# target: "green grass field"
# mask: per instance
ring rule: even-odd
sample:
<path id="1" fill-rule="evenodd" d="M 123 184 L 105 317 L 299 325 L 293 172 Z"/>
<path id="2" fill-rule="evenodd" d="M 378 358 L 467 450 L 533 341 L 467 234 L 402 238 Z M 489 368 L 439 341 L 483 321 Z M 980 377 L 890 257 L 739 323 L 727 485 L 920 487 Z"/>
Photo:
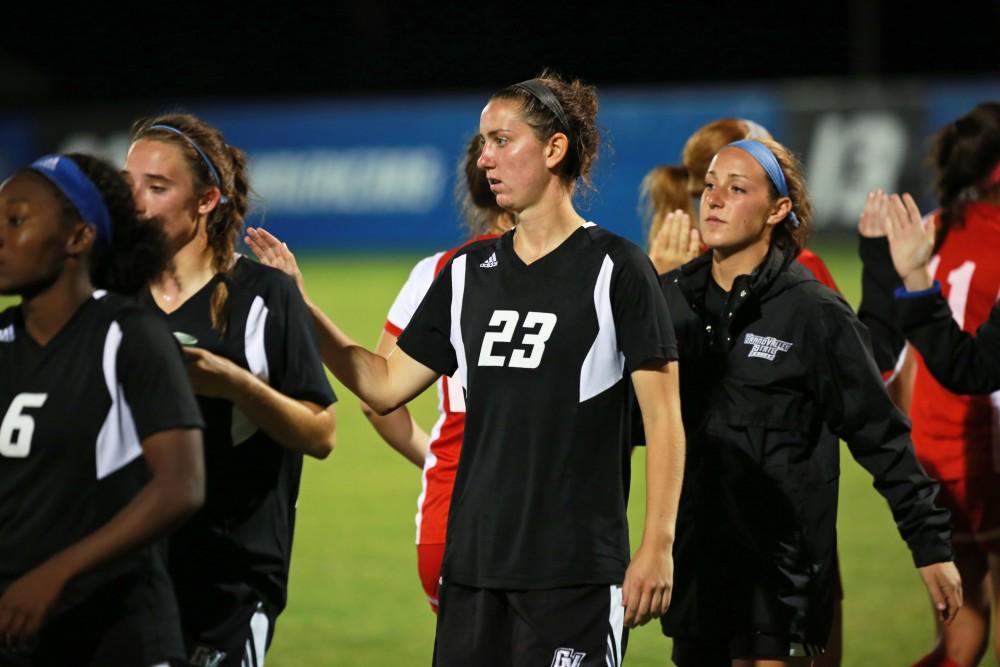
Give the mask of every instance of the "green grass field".
<path id="1" fill-rule="evenodd" d="M 334 381 L 340 401 L 337 406 L 338 440 L 336 452 L 324 462 L 308 461 L 304 470 L 292 567 L 289 606 L 280 618 L 268 665 L 272 667 L 366 667 L 430 665 L 435 623 L 417 579 L 413 519 L 420 482 L 419 470 L 394 453 L 376 435 L 358 409 L 358 400 Z M 840 518 L 840 550 L 845 590 L 845 666 L 908 665 L 931 646 L 933 629 L 929 605 L 906 548 L 897 534 L 886 505 L 871 487 L 871 480 L 843 448 Z M 301 264 L 312 296 L 334 320 L 359 341 L 373 346 L 389 306 L 418 256 L 374 256 L 332 255 L 305 257 Z M 632 667 L 667 666 L 670 645 L 654 622 L 631 633 L 626 663 Z M 860 267 L 852 245 L 816 245 L 850 301 L 856 305 Z M 630 515 L 634 544 L 638 544 L 644 504 L 643 455 L 636 454 Z M 429 427 L 436 415 L 433 391 L 425 393 L 411 406 L 420 421 Z"/>
<path id="2" fill-rule="evenodd" d="M 309 461 L 305 469 L 299 507 L 289 606 L 279 621 L 268 664 L 274 667 L 428 665 L 433 644 L 434 618 L 425 601 L 416 573 L 413 514 L 420 485 L 419 471 L 381 442 L 360 412 L 357 399 L 335 383 L 338 394 L 338 448 L 326 462 Z M 931 645 L 933 628 L 929 606 L 908 552 L 896 531 L 886 504 L 871 487 L 871 480 L 843 448 L 840 518 L 840 549 L 845 587 L 845 665 L 904 665 L 923 654 Z M 355 339 L 373 346 L 390 303 L 418 256 L 396 257 L 333 256 L 304 258 L 302 268 L 313 298 Z M 633 667 L 668 665 L 669 645 L 654 622 L 631 634 L 626 662 Z M 856 303 L 860 268 L 852 246 L 817 246 L 851 303 Z M 643 512 L 643 456 L 634 458 L 634 489 L 629 513 L 636 545 Z M 423 424 L 431 425 L 435 415 L 434 396 L 428 391 L 412 407 Z"/>

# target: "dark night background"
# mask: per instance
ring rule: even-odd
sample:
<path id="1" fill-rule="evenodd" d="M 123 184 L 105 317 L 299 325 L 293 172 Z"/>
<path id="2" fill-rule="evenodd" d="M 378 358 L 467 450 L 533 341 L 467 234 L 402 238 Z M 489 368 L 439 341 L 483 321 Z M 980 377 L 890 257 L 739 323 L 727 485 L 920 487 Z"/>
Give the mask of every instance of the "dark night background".
<path id="1" fill-rule="evenodd" d="M 6 23 L 0 50 L 0 101 L 8 110 L 114 100 L 190 98 L 226 100 L 487 90 L 528 77 L 545 64 L 600 85 L 700 84 L 815 77 L 886 79 L 985 76 L 1000 73 L 1000 0 L 953 0 L 946 2 L 902 3 L 847 0 L 843 2 L 669 3 L 566 3 L 519 6 L 509 3 L 326 2 L 321 4 L 183 3 L 76 5 L 64 12 L 35 2 L 5 7 Z"/>

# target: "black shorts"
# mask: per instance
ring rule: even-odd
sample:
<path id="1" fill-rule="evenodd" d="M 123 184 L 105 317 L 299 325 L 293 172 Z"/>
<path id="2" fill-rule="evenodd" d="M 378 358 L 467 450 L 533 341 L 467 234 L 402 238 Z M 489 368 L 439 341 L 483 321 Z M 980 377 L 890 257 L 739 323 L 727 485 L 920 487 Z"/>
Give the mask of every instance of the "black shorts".
<path id="1" fill-rule="evenodd" d="M 532 591 L 511 591 L 472 588 L 445 582 L 441 587 L 433 665 L 437 667 L 508 666 L 582 667 L 620 665 L 626 649 L 627 631 L 623 626 L 624 609 L 621 603 L 621 586 L 595 585 Z"/>
<path id="2" fill-rule="evenodd" d="M 249 602 L 222 607 L 213 607 L 206 599 L 206 604 L 197 610 L 183 610 L 183 629 L 189 664 L 193 667 L 263 667 L 267 650 L 273 637 L 276 614 L 272 613 L 261 602 Z"/>
<path id="3" fill-rule="evenodd" d="M 166 664 L 171 660 L 180 660 L 183 656 L 178 610 L 169 579 L 163 570 L 152 569 L 125 575 L 108 582 L 80 603 L 48 620 L 43 627 L 29 655 L 14 656 L 0 652 L 0 665 L 22 665 L 34 667 L 65 667 L 69 665 L 84 667 L 149 667 Z"/>

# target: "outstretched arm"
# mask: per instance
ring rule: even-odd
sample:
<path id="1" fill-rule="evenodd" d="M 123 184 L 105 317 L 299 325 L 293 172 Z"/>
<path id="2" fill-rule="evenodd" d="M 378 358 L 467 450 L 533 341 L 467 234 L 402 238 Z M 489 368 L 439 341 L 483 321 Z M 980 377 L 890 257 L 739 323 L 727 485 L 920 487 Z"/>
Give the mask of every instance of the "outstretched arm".
<path id="1" fill-rule="evenodd" d="M 338 328 L 331 319 L 310 300 L 304 290 L 304 284 L 293 255 L 286 245 L 265 230 L 250 228 L 245 241 L 263 263 L 285 271 L 295 278 L 313 319 L 318 348 L 324 363 L 337 379 L 372 408 L 378 414 L 386 414 L 414 397 L 435 381 L 438 374 L 410 357 L 397 348 L 388 359 L 364 349 Z"/>
<path id="2" fill-rule="evenodd" d="M 418 467 L 423 468 L 430 438 L 416 422 L 405 405 L 385 415 L 379 415 L 367 403 L 361 402 L 361 409 L 383 440 L 404 457 Z M 375 353 L 384 356 L 389 356 L 396 347 L 397 337 L 383 330 L 375 349 Z"/>
<path id="3" fill-rule="evenodd" d="M 907 338 L 920 352 L 929 370 L 940 383 L 953 392 L 966 394 L 987 393 L 1000 389 L 1000 305 L 994 306 L 987 321 L 979 327 L 975 337 L 963 331 L 954 320 L 952 313 L 937 284 L 930 275 L 928 264 L 933 251 L 935 235 L 933 220 L 924 223 L 914 200 L 907 193 L 901 198 L 895 194 L 892 198 L 888 234 L 893 263 L 906 288 L 897 292 L 897 306 L 901 327 Z"/>

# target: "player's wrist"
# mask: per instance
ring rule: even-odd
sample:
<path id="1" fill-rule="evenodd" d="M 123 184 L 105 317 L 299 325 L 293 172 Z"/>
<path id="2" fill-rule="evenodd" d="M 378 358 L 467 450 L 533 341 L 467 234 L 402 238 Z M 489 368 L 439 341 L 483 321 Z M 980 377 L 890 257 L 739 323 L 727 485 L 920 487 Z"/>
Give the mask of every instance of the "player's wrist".
<path id="1" fill-rule="evenodd" d="M 906 273 L 902 278 L 903 284 L 907 291 L 913 292 L 927 290 L 932 286 L 933 282 L 926 265 L 922 265 Z"/>

